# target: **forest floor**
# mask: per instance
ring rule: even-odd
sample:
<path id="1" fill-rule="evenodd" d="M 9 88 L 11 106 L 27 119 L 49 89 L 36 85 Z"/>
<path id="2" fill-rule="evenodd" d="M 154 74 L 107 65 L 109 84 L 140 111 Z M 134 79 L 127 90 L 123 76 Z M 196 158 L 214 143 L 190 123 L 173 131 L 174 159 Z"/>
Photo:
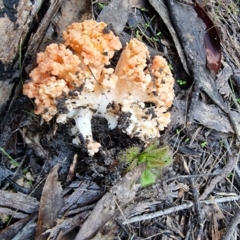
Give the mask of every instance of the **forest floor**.
<path id="1" fill-rule="evenodd" d="M 14 86 L 9 104 L 1 115 L 0 170 L 0 239 L 97 239 L 105 240 L 170 239 L 240 239 L 239 222 L 240 224 L 240 173 L 239 164 L 240 130 L 239 126 L 240 112 L 240 2 L 232 0 L 206 0 L 202 1 L 158 0 L 142 1 L 138 0 L 108 1 L 72 1 L 51 1 L 42 5 L 33 21 L 31 31 L 17 51 L 19 77 Z M 144 142 L 136 138 L 132 138 L 117 128 L 110 130 L 105 119 L 97 117 L 92 118 L 93 139 L 101 144 L 100 151 L 93 156 L 89 156 L 84 142 L 77 146 L 72 143 L 73 138 L 69 130 L 75 121 L 70 121 L 65 124 L 57 124 L 55 118 L 47 123 L 33 113 L 34 107 L 32 100 L 22 94 L 22 82 L 28 81 L 28 74 L 36 65 L 36 53 L 44 50 L 48 44 L 62 42 L 62 32 L 70 23 L 88 19 L 93 19 L 106 22 L 122 42 L 123 46 L 133 37 L 143 42 L 149 47 L 151 56 L 160 55 L 167 59 L 175 80 L 175 98 L 169 111 L 171 115 L 171 122 L 161 133 L 156 146 L 152 143 L 153 148 L 149 150 Z M 144 165 L 129 166 L 126 174 L 126 165 L 119 156 L 134 146 L 148 156 L 163 146 L 169 146 L 172 164 L 161 168 L 161 175 L 153 185 L 142 188 L 138 180 L 142 173 Z M 110 63 L 114 66 L 117 57 Z"/>

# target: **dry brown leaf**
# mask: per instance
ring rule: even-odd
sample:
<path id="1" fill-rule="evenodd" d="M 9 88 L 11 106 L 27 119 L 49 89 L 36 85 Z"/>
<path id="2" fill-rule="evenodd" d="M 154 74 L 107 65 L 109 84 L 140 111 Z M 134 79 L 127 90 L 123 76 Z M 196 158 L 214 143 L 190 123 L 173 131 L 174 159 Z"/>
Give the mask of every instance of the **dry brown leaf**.
<path id="1" fill-rule="evenodd" d="M 91 1 L 87 0 L 80 0 L 82 1 L 76 0 L 70 0 L 66 1 L 63 1 L 63 3 L 61 7 L 61 13 L 59 17 L 57 19 L 56 25 L 56 29 L 59 35 L 62 35 L 62 32 L 66 30 L 69 25 L 74 22 L 80 22 L 88 19 L 92 19 L 93 18 L 92 13 L 92 6 Z"/>
<path id="2" fill-rule="evenodd" d="M 111 27 L 111 31 L 112 30 L 118 35 L 122 32 L 125 26 L 128 19 L 129 11 L 129 0 L 123 0 L 121 1 L 117 0 L 113 0 L 106 6 L 105 6 L 99 15 L 97 19 L 97 21 L 102 21 L 106 23 Z"/>
<path id="3" fill-rule="evenodd" d="M 64 201 L 61 195 L 62 193 L 62 188 L 60 183 L 58 180 L 58 170 L 60 166 L 61 165 L 56 165 L 49 174 L 47 178 L 42 192 L 42 196 L 40 202 L 40 206 L 39 210 L 37 226 L 36 233 L 36 239 L 39 240 L 47 239 L 47 234 L 44 235 L 45 231 L 46 231 L 54 226 L 58 217 L 59 212 L 62 208 L 64 205 Z"/>
<path id="4" fill-rule="evenodd" d="M 200 101 L 199 100 L 197 108 L 194 113 L 193 119 L 204 126 L 217 131 L 225 133 L 233 132 L 233 130 L 228 118 L 225 113 L 224 113 L 215 105 L 208 105 L 204 103 Z M 238 115 L 240 115 L 238 113 L 234 112 L 232 112 L 233 116 Z M 236 119 L 239 123 L 239 117 L 236 116 Z"/>

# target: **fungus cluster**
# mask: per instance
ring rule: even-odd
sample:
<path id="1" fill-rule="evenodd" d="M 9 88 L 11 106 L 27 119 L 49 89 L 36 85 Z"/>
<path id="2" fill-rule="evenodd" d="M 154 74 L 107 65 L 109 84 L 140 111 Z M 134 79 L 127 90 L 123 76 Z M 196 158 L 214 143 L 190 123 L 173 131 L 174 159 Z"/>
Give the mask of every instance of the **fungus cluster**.
<path id="1" fill-rule="evenodd" d="M 110 61 L 116 51 L 119 51 L 122 47 L 118 37 L 114 36 L 113 32 L 109 31 L 105 23 L 92 20 L 87 20 L 83 22 L 71 24 L 63 34 L 64 44 L 52 44 L 47 47 L 45 51 L 37 55 L 37 61 L 38 65 L 30 74 L 30 80 L 23 87 L 23 93 L 30 98 L 34 98 L 36 106 L 34 112 L 42 116 L 43 119 L 48 122 L 55 116 L 58 123 L 64 123 L 70 118 L 74 119 L 78 130 L 82 135 L 87 144 L 89 156 L 99 151 L 100 144 L 92 139 L 91 120 L 93 116 L 97 116 L 105 118 L 108 122 L 109 130 L 118 127 L 125 133 L 132 137 L 137 137 L 146 142 L 156 137 L 159 137 L 159 131 L 163 130 L 170 121 L 170 115 L 167 109 L 171 106 L 174 96 L 173 88 L 174 82 L 171 72 L 165 59 L 158 55 L 149 63 L 150 56 L 147 47 L 141 42 L 136 39 L 132 39 L 123 50 L 116 66 L 115 69 L 109 67 Z"/>

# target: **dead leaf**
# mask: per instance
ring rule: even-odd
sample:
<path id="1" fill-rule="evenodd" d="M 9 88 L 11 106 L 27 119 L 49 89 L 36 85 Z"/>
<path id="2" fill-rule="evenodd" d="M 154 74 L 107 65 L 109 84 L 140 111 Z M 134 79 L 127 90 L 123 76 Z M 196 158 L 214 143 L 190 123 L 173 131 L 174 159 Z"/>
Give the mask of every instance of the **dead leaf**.
<path id="1" fill-rule="evenodd" d="M 35 150 L 35 152 L 38 156 L 42 158 L 46 158 L 48 154 L 46 150 L 43 149 L 40 142 L 41 134 L 39 132 L 35 132 L 30 129 L 26 127 L 25 127 L 21 130 L 20 131 L 21 133 L 25 143 L 31 148 Z"/>
<path id="2" fill-rule="evenodd" d="M 50 233 L 49 239 L 63 240 L 74 239 L 75 235 L 76 237 L 76 231 L 75 233 L 74 228 L 80 225 L 86 218 L 90 211 L 85 211 L 78 214 L 73 217 L 67 218 L 62 218 L 56 222 L 58 223 L 53 227 L 47 230 L 47 233 Z M 71 237 L 69 235 L 70 233 Z"/>
<path id="3" fill-rule="evenodd" d="M 78 186 L 70 196 L 65 199 L 65 205 L 61 212 L 62 213 L 66 211 L 68 211 L 68 212 L 72 209 L 74 209 L 78 207 L 85 206 L 86 204 L 90 204 L 95 201 L 99 200 L 100 196 L 101 198 L 103 194 L 103 189 L 102 189 L 95 183 L 89 181 L 87 182 L 82 181 L 78 183 Z"/>
<path id="4" fill-rule="evenodd" d="M 219 35 L 215 26 L 213 22 L 208 15 L 200 6 L 196 1 L 197 0 L 192 0 L 195 4 L 194 8 L 197 13 L 199 18 L 203 21 L 206 26 L 206 30 L 204 36 L 204 42 L 206 51 L 207 61 L 207 66 L 216 73 L 218 72 L 221 66 L 221 52 L 222 54 L 221 48 L 221 44 Z"/>
<path id="5" fill-rule="evenodd" d="M 232 172 L 236 165 L 237 165 L 238 161 L 238 156 L 234 156 L 229 154 L 226 159 L 228 159 L 227 163 L 226 164 L 219 172 L 219 170 L 213 171 L 217 173 L 218 173 L 218 175 L 214 177 L 206 187 L 203 192 L 199 198 L 199 200 L 203 200 L 207 198 L 208 194 L 209 194 L 212 192 L 216 185 L 218 183 L 224 178 L 231 172 Z"/>
<path id="6" fill-rule="evenodd" d="M 141 9 L 142 8 L 146 8 L 147 6 L 147 1 L 143 0 L 129 0 L 129 4 L 132 9 L 133 7 Z"/>
<path id="7" fill-rule="evenodd" d="M 233 130 L 228 118 L 225 113 L 220 110 L 219 108 L 212 104 L 208 105 L 199 100 L 197 108 L 194 113 L 193 119 L 197 122 L 208 128 L 213 129 L 214 129 L 220 132 L 227 133 L 233 132 Z M 239 119 L 238 117 L 238 122 L 240 122 Z M 236 114 L 238 113 L 234 113 L 234 115 Z"/>
<path id="8" fill-rule="evenodd" d="M 112 0 L 107 6 L 106 5 L 98 16 L 97 21 L 102 21 L 106 23 L 111 29 L 112 30 L 118 35 L 122 32 L 125 26 L 128 19 L 129 11 L 129 0 L 121 0 L 123 1 L 116 0 Z"/>
<path id="9" fill-rule="evenodd" d="M 229 107 L 223 99 L 221 95 L 218 91 L 215 83 L 210 73 L 206 68 L 206 56 L 204 44 L 204 39 L 205 31 L 206 27 L 202 20 L 198 18 L 197 14 L 193 7 L 186 4 L 179 3 L 178 1 L 168 0 L 166 4 L 168 8 L 171 19 L 177 32 L 187 59 L 188 66 L 191 71 L 192 75 L 194 79 L 193 96 L 189 105 L 188 118 L 190 123 L 193 119 L 194 111 L 198 108 L 197 106 L 199 99 L 199 95 L 201 91 L 204 91 L 219 108 L 225 112 L 228 116 L 234 129 L 236 135 L 240 140 L 240 130 L 239 125 L 234 117 L 233 113 L 230 111 Z"/>
<path id="10" fill-rule="evenodd" d="M 40 206 L 39 210 L 37 226 L 36 231 L 36 239 L 39 240 L 47 239 L 47 234 L 44 235 L 45 231 L 46 231 L 54 226 L 58 217 L 59 212 L 62 208 L 64 205 L 64 201 L 61 195 L 62 193 L 62 188 L 60 183 L 58 180 L 58 170 L 60 166 L 61 165 L 56 165 L 49 174 L 47 178 L 42 192 L 42 196 L 40 202 Z"/>
<path id="11" fill-rule="evenodd" d="M 56 25 L 56 29 L 57 33 L 61 36 L 63 31 L 65 31 L 70 24 L 74 22 L 78 22 L 92 18 L 92 6 L 91 1 L 85 0 L 80 0 L 82 1 L 76 0 L 69 0 L 67 1 L 63 1 L 63 3 L 61 7 L 61 17 L 58 17 L 57 20 Z"/>
<path id="12" fill-rule="evenodd" d="M 215 215 L 211 216 L 213 217 L 211 227 L 213 228 L 211 229 L 212 235 L 212 239 L 217 240 L 221 239 L 221 234 L 219 230 L 218 231 L 219 227 L 218 222 L 216 217 Z"/>

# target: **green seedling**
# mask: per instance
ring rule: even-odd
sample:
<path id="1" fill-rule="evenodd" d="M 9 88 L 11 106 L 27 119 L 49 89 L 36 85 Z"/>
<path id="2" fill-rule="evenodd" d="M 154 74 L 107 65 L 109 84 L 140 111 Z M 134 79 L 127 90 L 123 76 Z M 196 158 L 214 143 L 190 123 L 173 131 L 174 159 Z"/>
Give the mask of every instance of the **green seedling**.
<path id="1" fill-rule="evenodd" d="M 177 82 L 180 86 L 186 85 L 187 83 L 187 81 L 185 80 L 178 79 Z"/>
<path id="2" fill-rule="evenodd" d="M 143 188 L 151 185 L 155 183 L 158 177 L 160 176 L 162 168 L 171 164 L 172 162 L 172 155 L 170 150 L 168 146 L 158 147 L 160 141 L 156 140 L 147 147 L 147 148 L 142 151 L 140 147 L 133 147 L 128 149 L 119 156 L 120 160 L 124 161 L 128 164 L 127 171 L 131 171 L 136 165 L 141 164 L 145 164 L 146 167 L 141 176 L 140 182 Z"/>
<path id="3" fill-rule="evenodd" d="M 105 7 L 105 4 L 101 3 L 98 3 L 99 8 L 102 9 Z"/>
<path id="4" fill-rule="evenodd" d="M 207 141 L 203 142 L 199 145 L 201 145 L 201 147 L 203 147 L 207 146 L 207 142 L 205 142 Z"/>
<path id="5" fill-rule="evenodd" d="M 145 26 L 144 32 L 145 31 L 150 27 L 152 22 L 155 17 L 154 15 L 149 21 L 150 22 L 148 22 L 144 24 Z"/>
<path id="6" fill-rule="evenodd" d="M 140 31 L 138 29 L 135 34 L 135 36 L 138 40 L 142 41 L 142 35 Z"/>
<path id="7" fill-rule="evenodd" d="M 153 42 L 157 42 L 159 40 L 157 38 L 153 37 L 151 37 L 151 39 Z"/>
<path id="8" fill-rule="evenodd" d="M 30 169 L 26 168 L 22 170 L 22 174 L 25 175 L 26 175 L 26 174 L 29 170 Z"/>
<path id="9" fill-rule="evenodd" d="M 172 65 L 170 64 L 168 65 L 170 70 L 172 71 L 174 69 Z"/>
<path id="10" fill-rule="evenodd" d="M 180 135 L 181 131 L 181 129 L 176 129 L 176 134 L 179 135 Z"/>
<path id="11" fill-rule="evenodd" d="M 144 12 L 144 11 L 148 11 L 146 10 L 148 9 L 144 8 L 139 9 Z"/>

